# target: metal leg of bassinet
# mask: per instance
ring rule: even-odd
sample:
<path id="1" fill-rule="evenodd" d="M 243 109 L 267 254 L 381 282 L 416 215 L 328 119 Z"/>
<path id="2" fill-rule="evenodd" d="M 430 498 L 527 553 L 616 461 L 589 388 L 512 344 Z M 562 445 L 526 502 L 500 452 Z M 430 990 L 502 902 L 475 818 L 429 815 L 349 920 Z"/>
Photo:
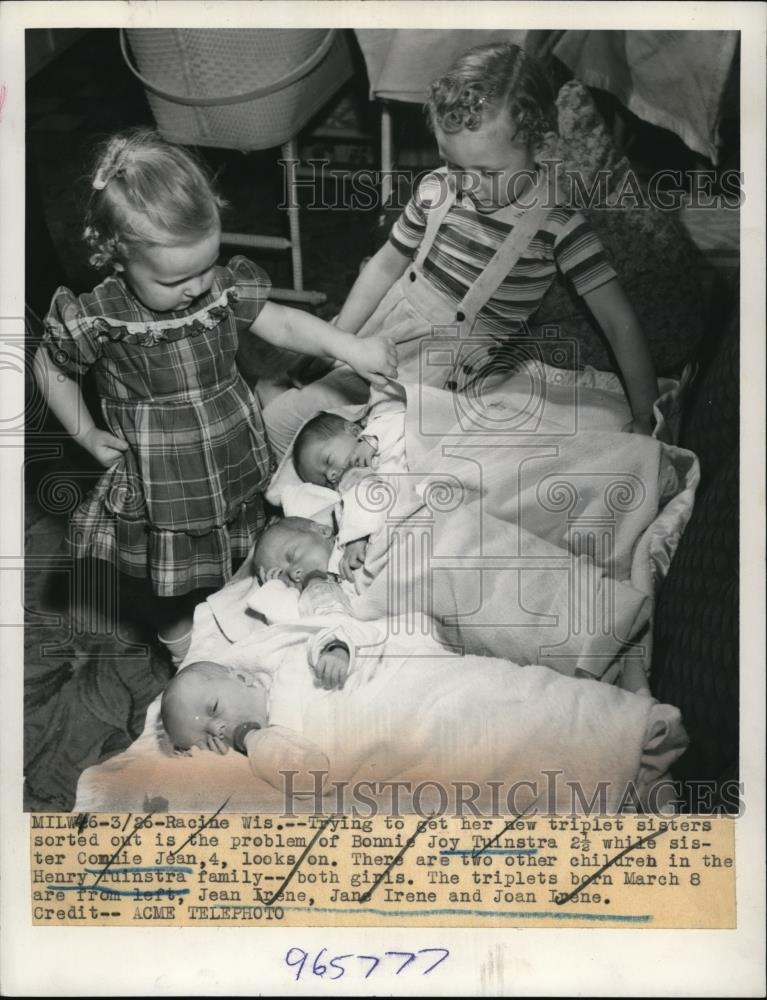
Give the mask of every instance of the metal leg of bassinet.
<path id="1" fill-rule="evenodd" d="M 303 274 L 300 233 L 298 195 L 296 188 L 296 170 L 298 163 L 297 143 L 295 137 L 287 141 L 282 147 L 282 154 L 287 173 L 287 183 L 289 187 L 288 210 L 293 277 L 293 284 L 296 291 L 303 291 Z"/>
<path id="2" fill-rule="evenodd" d="M 282 158 L 285 170 L 288 194 L 287 207 L 289 222 L 290 238 L 248 235 L 224 232 L 221 237 L 223 243 L 277 250 L 290 249 L 292 258 L 293 288 L 288 289 L 272 287 L 269 298 L 279 301 L 296 302 L 313 306 L 324 304 L 328 298 L 323 292 L 305 290 L 303 286 L 303 271 L 300 232 L 298 195 L 296 180 L 298 161 L 297 141 L 293 138 L 281 146 Z"/>
<path id="3" fill-rule="evenodd" d="M 382 102 L 381 109 L 381 169 L 382 173 L 381 190 L 381 208 L 385 208 L 391 195 L 392 187 L 392 119 L 391 110 L 388 102 Z"/>

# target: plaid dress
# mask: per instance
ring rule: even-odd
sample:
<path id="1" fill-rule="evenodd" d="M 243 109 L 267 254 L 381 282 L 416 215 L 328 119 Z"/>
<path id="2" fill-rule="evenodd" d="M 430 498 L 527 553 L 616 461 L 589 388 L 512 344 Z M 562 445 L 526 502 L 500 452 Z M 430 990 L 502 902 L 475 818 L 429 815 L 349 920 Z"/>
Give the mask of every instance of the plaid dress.
<path id="1" fill-rule="evenodd" d="M 237 370 L 238 324 L 251 325 L 265 304 L 271 284 L 265 273 L 244 257 L 234 257 L 227 267 L 217 267 L 210 292 L 190 309 L 164 313 L 151 312 L 138 302 L 118 275 L 110 276 L 90 293 L 77 297 L 66 288 L 58 288 L 45 321 L 44 345 L 53 363 L 76 382 L 92 367 L 108 431 L 126 441 L 130 448 L 102 476 L 71 516 L 69 538 L 75 554 L 107 560 L 127 575 L 148 579 L 158 596 L 180 595 L 201 587 L 219 587 L 231 576 L 232 558 L 245 557 L 264 521 L 262 496 L 270 474 L 270 456 L 259 406 Z"/>

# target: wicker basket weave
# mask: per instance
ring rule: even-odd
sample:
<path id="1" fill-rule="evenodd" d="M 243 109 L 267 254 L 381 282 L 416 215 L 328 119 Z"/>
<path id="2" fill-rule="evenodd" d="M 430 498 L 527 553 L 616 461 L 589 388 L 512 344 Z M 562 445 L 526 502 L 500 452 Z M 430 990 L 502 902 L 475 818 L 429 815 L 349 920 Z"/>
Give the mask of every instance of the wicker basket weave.
<path id="1" fill-rule="evenodd" d="M 130 53 L 123 37 L 123 51 L 130 68 L 144 85 L 159 129 L 167 139 L 183 144 L 239 149 L 245 151 L 272 148 L 290 140 L 354 71 L 344 33 L 319 29 L 134 29 L 126 32 L 130 45 Z"/>

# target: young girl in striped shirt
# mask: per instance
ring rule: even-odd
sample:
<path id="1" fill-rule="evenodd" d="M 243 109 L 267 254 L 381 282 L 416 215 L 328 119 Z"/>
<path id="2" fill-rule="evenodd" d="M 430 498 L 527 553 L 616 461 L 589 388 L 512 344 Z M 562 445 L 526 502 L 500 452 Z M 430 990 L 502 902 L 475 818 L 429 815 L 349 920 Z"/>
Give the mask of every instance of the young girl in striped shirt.
<path id="1" fill-rule="evenodd" d="M 239 334 L 250 332 L 281 348 L 344 361 L 363 379 L 378 381 L 396 374 L 396 351 L 387 340 L 362 341 L 309 314 L 268 301 L 270 282 L 265 272 L 242 256 L 220 267 L 221 202 L 199 164 L 188 153 L 147 130 L 133 130 L 108 140 L 94 169 L 85 236 L 92 250 L 91 263 L 111 272 L 92 292 L 77 296 L 64 287 L 57 290 L 45 322 L 45 335 L 35 360 L 37 377 L 47 402 L 63 426 L 106 471 L 70 518 L 70 541 L 74 555 L 106 561 L 127 578 L 142 582 L 145 607 L 152 611 L 174 659 L 181 659 L 189 642 L 192 609 L 204 591 L 222 586 L 232 573 L 232 562 L 245 557 L 265 522 L 263 495 L 273 466 L 259 406 L 234 364 Z M 79 379 L 92 368 L 105 427 L 97 426 L 84 401 Z"/>
<path id="2" fill-rule="evenodd" d="M 538 63 L 512 43 L 499 43 L 474 48 L 460 57 L 446 75 L 432 84 L 427 111 L 445 166 L 424 178 L 392 229 L 388 241 L 364 267 L 336 321 L 336 326 L 364 338 L 387 335 L 398 344 L 400 379 L 464 392 L 477 384 L 486 389 L 508 376 L 508 356 L 524 352 L 525 323 L 535 312 L 558 271 L 567 276 L 603 330 L 620 368 L 631 413 L 629 431 L 648 434 L 652 431 L 652 407 L 657 394 L 653 366 L 643 332 L 597 237 L 581 213 L 557 204 L 551 177 L 545 166 L 556 139 L 557 116 L 554 95 Z M 319 410 L 366 399 L 366 387 L 348 371 L 337 369 L 317 383 L 282 394 L 265 409 L 265 422 L 277 452 L 284 452 L 298 427 Z M 448 328 L 449 336 L 435 341 L 435 327 Z"/>

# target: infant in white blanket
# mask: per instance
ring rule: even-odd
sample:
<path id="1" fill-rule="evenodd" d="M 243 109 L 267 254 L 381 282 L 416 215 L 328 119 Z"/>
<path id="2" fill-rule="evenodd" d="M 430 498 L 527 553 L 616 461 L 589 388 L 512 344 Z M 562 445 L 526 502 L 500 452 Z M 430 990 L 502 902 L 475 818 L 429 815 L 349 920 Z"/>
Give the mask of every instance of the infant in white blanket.
<path id="1" fill-rule="evenodd" d="M 408 468 L 405 450 L 405 403 L 399 400 L 387 399 L 373 407 L 364 426 L 332 413 L 322 412 L 304 425 L 293 443 L 292 454 L 294 467 L 302 482 L 336 491 L 340 495 L 343 511 L 337 542 L 341 551 L 337 568 L 331 561 L 331 570 L 337 570 L 342 579 L 352 582 L 354 571 L 363 565 L 370 536 L 380 527 L 382 515 L 365 504 L 356 494 L 356 489 L 363 478 L 374 473 L 387 474 L 407 473 Z"/>
<path id="2" fill-rule="evenodd" d="M 313 577 L 326 577 L 335 544 L 333 529 L 329 526 L 307 518 L 291 516 L 275 522 L 265 529 L 254 550 L 254 562 L 256 573 L 265 584 L 278 580 L 290 588 L 302 590 Z M 265 608 L 253 607 L 268 618 L 277 619 Z"/>
<path id="3" fill-rule="evenodd" d="M 268 698 L 262 675 L 251 679 L 246 672 L 229 668 L 216 662 L 201 661 L 189 665 L 173 678 L 163 694 L 161 712 L 164 726 L 177 751 L 185 752 L 194 747 L 224 754 L 231 747 L 246 754 L 247 737 L 267 726 Z M 313 667 L 319 686 L 326 689 L 342 688 L 349 669 L 350 656 L 348 646 L 340 639 L 331 639 L 319 652 Z"/>
<path id="4" fill-rule="evenodd" d="M 370 468 L 382 472 L 408 471 L 405 450 L 405 403 L 393 400 L 373 408 L 364 426 L 345 419 L 337 414 L 322 412 L 303 425 L 293 444 L 293 460 L 295 468 L 302 481 L 337 490 L 345 472 L 353 468 Z"/>
<path id="5" fill-rule="evenodd" d="M 223 754 L 231 747 L 248 757 L 252 772 L 275 787 L 282 787 L 281 772 L 321 772 L 327 781 L 470 779 L 490 788 L 493 782 L 525 784 L 525 797 L 544 789 L 549 770 L 561 774 L 562 797 L 545 803 L 545 808 L 569 809 L 566 782 L 575 782 L 590 799 L 601 782 L 607 785 L 606 811 L 618 809 L 628 782 L 636 786 L 641 799 L 687 745 L 678 711 L 650 698 L 591 681 L 563 677 L 546 667 L 522 667 L 496 658 L 453 656 L 426 634 L 407 636 L 386 622 L 359 623 L 337 612 L 331 617 L 304 619 L 294 627 L 276 626 L 252 645 L 252 661 L 239 655 L 237 667 L 201 662 L 181 669 L 163 695 L 162 716 L 169 737 L 178 748 L 198 747 Z"/>
<path id="6" fill-rule="evenodd" d="M 292 461 L 295 472 L 304 485 L 284 488 L 281 499 L 286 514 L 299 514 L 312 519 L 333 508 L 338 528 L 335 550 L 331 550 L 328 569 L 350 583 L 355 583 L 355 572 L 363 566 L 370 539 L 385 523 L 388 513 L 380 507 L 379 475 L 399 494 L 404 483 L 396 477 L 409 473 L 406 445 L 406 406 L 404 400 L 386 396 L 372 407 L 364 424 L 353 422 L 337 414 L 321 412 L 302 427 L 292 446 Z M 660 450 L 658 503 L 660 507 L 678 492 L 679 480 L 674 464 L 665 450 Z M 421 488 L 411 481 L 406 481 L 406 490 Z"/>
<path id="7" fill-rule="evenodd" d="M 194 747 L 224 754 L 230 747 L 248 754 L 248 741 L 253 744 L 253 735 L 266 728 L 269 711 L 268 671 L 229 668 L 217 662 L 199 661 L 189 665 L 174 676 L 163 693 L 161 707 L 163 725 L 177 752 L 186 752 Z M 350 666 L 349 625 L 344 630 L 320 629 L 320 637 L 308 647 L 308 661 L 318 687 L 329 690 L 343 687 Z M 306 583 L 304 601 L 309 600 L 310 610 L 302 609 L 304 616 L 317 621 L 312 612 L 337 619 L 345 613 L 344 596 L 337 584 L 328 588 L 312 576 Z M 366 627 L 353 624 L 351 628 L 355 640 L 367 634 Z M 256 736 L 257 745 L 262 746 L 264 740 Z"/>

